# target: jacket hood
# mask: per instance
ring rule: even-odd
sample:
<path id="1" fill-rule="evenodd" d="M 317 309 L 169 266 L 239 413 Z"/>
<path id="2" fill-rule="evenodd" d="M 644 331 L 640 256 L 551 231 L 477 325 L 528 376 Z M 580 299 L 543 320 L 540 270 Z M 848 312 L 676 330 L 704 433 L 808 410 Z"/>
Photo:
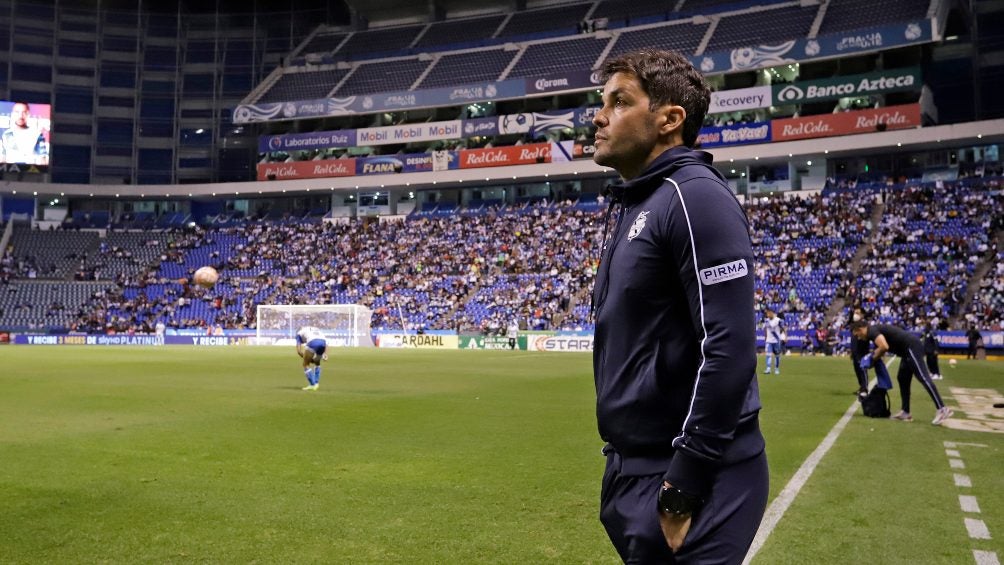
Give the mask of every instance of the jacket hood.
<path id="1" fill-rule="evenodd" d="M 663 179 L 670 176 L 681 167 L 694 164 L 704 166 L 723 182 L 727 182 L 723 175 L 712 166 L 713 159 L 710 153 L 698 150 L 694 150 L 684 146 L 676 146 L 665 151 L 650 163 L 648 167 L 637 177 L 608 187 L 615 201 L 632 202 L 641 200 L 664 183 Z"/>

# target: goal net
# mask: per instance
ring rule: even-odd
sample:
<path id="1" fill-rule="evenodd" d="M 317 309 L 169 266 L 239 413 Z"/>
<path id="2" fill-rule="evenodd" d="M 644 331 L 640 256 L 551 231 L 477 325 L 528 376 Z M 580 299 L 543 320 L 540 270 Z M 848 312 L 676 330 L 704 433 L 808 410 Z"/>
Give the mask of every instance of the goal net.
<path id="1" fill-rule="evenodd" d="M 256 343 L 262 345 L 294 345 L 296 332 L 304 326 L 312 326 L 317 328 L 326 336 L 329 346 L 358 347 L 373 347 L 370 330 L 372 311 L 364 306 L 345 304 L 330 304 L 328 305 L 257 305 L 257 318 Z"/>

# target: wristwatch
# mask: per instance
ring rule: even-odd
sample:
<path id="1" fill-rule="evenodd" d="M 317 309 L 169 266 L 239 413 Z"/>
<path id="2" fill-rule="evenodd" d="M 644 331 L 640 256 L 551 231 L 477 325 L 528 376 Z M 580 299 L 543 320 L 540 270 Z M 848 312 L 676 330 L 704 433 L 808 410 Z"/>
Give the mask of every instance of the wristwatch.
<path id="1" fill-rule="evenodd" d="M 665 482 L 664 483 L 659 494 L 659 505 L 661 510 L 667 514 L 678 516 L 689 516 L 701 506 L 703 502 L 699 497 L 687 494 Z"/>

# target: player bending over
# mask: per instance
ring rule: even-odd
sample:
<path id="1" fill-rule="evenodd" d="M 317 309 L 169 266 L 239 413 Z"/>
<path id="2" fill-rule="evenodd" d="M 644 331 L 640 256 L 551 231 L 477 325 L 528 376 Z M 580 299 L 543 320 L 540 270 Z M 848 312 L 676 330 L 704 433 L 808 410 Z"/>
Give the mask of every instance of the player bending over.
<path id="1" fill-rule="evenodd" d="M 897 377 L 902 403 L 902 410 L 890 418 L 903 421 L 912 421 L 910 410 L 910 387 L 913 377 L 917 378 L 932 399 L 936 409 L 936 415 L 931 424 L 940 425 L 953 415 L 953 411 L 945 405 L 932 379 L 927 366 L 924 362 L 924 348 L 921 340 L 897 326 L 879 324 L 869 325 L 865 320 L 852 323 L 851 330 L 856 339 L 874 342 L 876 347 L 873 353 L 862 358 L 860 364 L 861 368 L 866 370 L 878 362 L 886 352 L 891 352 L 899 356 L 901 361 Z"/>
<path id="2" fill-rule="evenodd" d="M 304 372 L 309 384 L 301 390 L 318 390 L 321 371 L 320 362 L 327 359 L 326 350 L 326 339 L 317 327 L 305 326 L 296 333 L 296 343 L 297 353 L 302 359 Z"/>

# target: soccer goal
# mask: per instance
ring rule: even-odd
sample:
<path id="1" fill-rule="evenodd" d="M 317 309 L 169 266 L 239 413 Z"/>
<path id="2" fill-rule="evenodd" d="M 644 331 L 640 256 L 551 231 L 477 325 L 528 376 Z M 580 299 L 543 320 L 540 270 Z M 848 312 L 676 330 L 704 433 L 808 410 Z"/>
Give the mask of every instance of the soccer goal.
<path id="1" fill-rule="evenodd" d="M 373 346 L 370 330 L 372 311 L 364 306 L 347 304 L 331 304 L 329 305 L 257 305 L 257 318 L 256 343 L 262 345 L 294 345 L 297 330 L 305 326 L 317 327 L 326 336 L 329 346 L 358 347 L 369 347 Z"/>

